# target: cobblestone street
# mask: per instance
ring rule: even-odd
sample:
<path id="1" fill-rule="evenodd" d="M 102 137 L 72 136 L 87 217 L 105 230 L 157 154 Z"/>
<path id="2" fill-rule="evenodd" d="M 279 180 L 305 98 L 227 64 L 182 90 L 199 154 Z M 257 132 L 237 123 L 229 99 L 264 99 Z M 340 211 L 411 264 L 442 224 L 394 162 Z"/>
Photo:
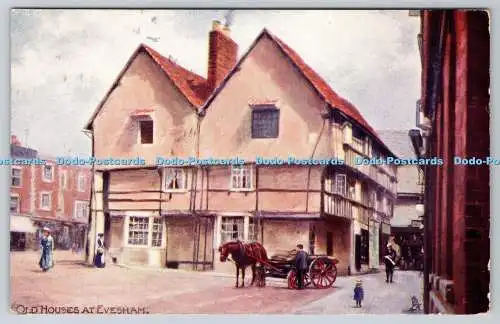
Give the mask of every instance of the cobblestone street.
<path id="1" fill-rule="evenodd" d="M 251 287 L 239 289 L 233 287 L 235 277 L 210 273 L 195 273 L 172 270 L 165 270 L 126 268 L 114 265 L 110 265 L 104 269 L 95 269 L 82 265 L 80 256 L 65 252 L 56 252 L 56 265 L 50 272 L 44 273 L 37 268 L 38 254 L 31 252 L 11 253 L 11 305 L 22 305 L 27 307 L 35 305 L 79 307 L 80 308 L 101 305 L 105 307 L 144 307 L 150 313 L 191 314 L 294 314 L 321 314 L 372 313 L 380 314 L 401 313 L 403 309 L 409 307 L 411 295 L 419 295 L 420 279 L 416 273 L 406 272 L 397 272 L 395 276 L 396 282 L 390 286 L 384 282 L 383 273 L 359 276 L 364 280 L 366 301 L 362 309 L 353 308 L 352 292 L 354 277 L 338 278 L 333 288 L 324 290 L 310 289 L 299 291 L 287 289 L 284 280 L 268 279 L 268 284 L 266 288 Z"/>

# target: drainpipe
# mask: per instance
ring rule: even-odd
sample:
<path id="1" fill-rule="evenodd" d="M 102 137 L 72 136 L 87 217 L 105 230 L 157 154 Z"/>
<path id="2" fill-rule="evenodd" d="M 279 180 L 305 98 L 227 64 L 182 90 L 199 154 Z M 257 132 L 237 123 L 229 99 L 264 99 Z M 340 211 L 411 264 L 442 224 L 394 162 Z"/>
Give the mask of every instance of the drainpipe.
<path id="1" fill-rule="evenodd" d="M 86 232 L 84 245 L 85 247 L 85 259 L 87 263 L 93 263 L 93 258 L 89 257 L 94 254 L 90 250 L 90 241 L 89 236 L 92 232 L 95 234 L 96 232 L 96 223 L 94 219 L 93 232 L 91 229 L 90 227 L 92 223 L 92 210 L 95 205 L 95 167 L 92 163 L 91 170 L 92 177 L 91 182 L 91 194 L 89 206 L 89 212 Z M 84 134 L 88 136 L 91 140 L 91 157 L 93 157 L 95 153 L 94 133 L 90 130 L 83 130 Z"/>
<path id="2" fill-rule="evenodd" d="M 199 256 L 201 229 L 200 217 L 198 213 L 196 208 L 197 186 L 197 181 L 198 173 L 201 169 L 200 165 L 195 165 L 195 173 L 192 173 L 191 187 L 190 198 L 190 209 L 192 213 L 195 217 L 194 234 L 193 239 L 193 270 L 198 270 Z M 196 116 L 195 151 L 196 159 L 199 159 L 200 155 L 200 147 L 199 137 L 201 126 L 201 114 L 198 112 Z M 206 246 L 203 247 L 206 253 Z M 199 194 L 202 195 L 202 193 Z"/>
<path id="3" fill-rule="evenodd" d="M 326 113 L 321 115 L 323 119 L 323 120 L 320 132 L 317 139 L 316 140 L 310 159 L 311 160 L 313 159 L 320 141 L 326 124 L 326 122 L 330 117 L 330 113 L 328 112 Z M 310 179 L 311 175 L 312 165 L 310 165 L 308 169 L 307 185 L 306 186 L 307 190 L 306 195 L 306 206 L 305 211 L 307 214 L 308 210 L 309 195 L 310 183 Z M 330 108 L 327 103 L 326 105 L 326 109 L 330 109 Z"/>

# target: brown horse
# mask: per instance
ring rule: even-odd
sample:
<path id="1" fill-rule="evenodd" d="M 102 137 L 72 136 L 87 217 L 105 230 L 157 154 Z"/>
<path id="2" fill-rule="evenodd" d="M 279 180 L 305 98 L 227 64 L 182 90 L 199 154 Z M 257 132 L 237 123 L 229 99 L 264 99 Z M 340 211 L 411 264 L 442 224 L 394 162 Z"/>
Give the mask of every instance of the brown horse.
<path id="1" fill-rule="evenodd" d="M 261 244 L 257 242 L 245 244 L 239 241 L 231 241 L 233 242 L 228 242 L 219 247 L 218 251 L 220 252 L 220 261 L 225 262 L 230 254 L 236 266 L 236 282 L 235 287 L 239 288 L 239 273 L 241 268 L 242 274 L 242 282 L 241 287 L 244 287 L 245 273 L 245 269 L 249 266 L 251 266 L 252 272 L 252 280 L 251 285 L 253 285 L 255 281 L 256 267 L 256 263 L 261 262 L 267 262 L 268 260 L 267 253 L 265 249 Z"/>

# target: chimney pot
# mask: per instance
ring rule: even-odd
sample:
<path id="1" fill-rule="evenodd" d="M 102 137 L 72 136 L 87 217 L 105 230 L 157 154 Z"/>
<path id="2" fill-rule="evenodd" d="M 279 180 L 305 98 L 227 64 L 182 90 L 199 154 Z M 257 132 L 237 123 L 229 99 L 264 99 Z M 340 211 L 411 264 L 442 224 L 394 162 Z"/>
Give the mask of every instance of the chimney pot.
<path id="1" fill-rule="evenodd" d="M 209 48 L 208 67 L 207 80 L 209 93 L 219 86 L 222 81 L 237 62 L 237 54 L 238 46 L 231 38 L 229 34 L 230 30 L 229 26 L 224 26 L 218 21 L 213 21 L 212 30 L 209 34 Z"/>

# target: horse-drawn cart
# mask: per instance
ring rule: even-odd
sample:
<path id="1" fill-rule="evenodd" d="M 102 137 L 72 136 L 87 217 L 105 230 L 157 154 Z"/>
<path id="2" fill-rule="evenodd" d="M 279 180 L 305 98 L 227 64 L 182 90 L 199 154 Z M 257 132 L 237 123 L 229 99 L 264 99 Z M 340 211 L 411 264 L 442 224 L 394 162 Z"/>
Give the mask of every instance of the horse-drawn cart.
<path id="1" fill-rule="evenodd" d="M 252 271 L 252 286 L 257 280 L 257 286 L 261 287 L 265 286 L 265 278 L 270 277 L 287 279 L 288 287 L 292 289 L 297 287 L 297 275 L 295 267 L 295 260 L 297 249 L 274 255 L 269 259 L 265 248 L 259 242 L 245 243 L 238 241 L 231 241 L 225 243 L 219 247 L 220 257 L 221 263 L 230 260 L 236 265 L 236 287 L 243 287 L 245 282 L 245 269 L 251 265 Z M 304 287 L 312 285 L 316 288 L 328 288 L 332 286 L 336 279 L 337 275 L 337 266 L 338 260 L 335 258 L 319 255 L 308 256 L 308 270 L 304 276 Z M 242 284 L 239 286 L 239 280 L 240 270 L 242 278 Z M 228 257 L 231 255 L 232 259 Z"/>
<path id="2" fill-rule="evenodd" d="M 338 260 L 331 257 L 319 255 L 315 255 L 308 258 L 308 270 L 304 277 L 304 286 L 306 287 L 312 285 L 316 288 L 322 289 L 331 287 L 335 281 L 337 276 L 337 266 Z M 294 260 L 295 258 L 296 250 L 292 250 L 287 252 L 273 255 L 267 262 L 262 262 L 262 266 L 266 277 L 280 278 L 287 279 L 288 284 L 288 288 L 293 289 L 297 288 L 297 280 Z"/>

